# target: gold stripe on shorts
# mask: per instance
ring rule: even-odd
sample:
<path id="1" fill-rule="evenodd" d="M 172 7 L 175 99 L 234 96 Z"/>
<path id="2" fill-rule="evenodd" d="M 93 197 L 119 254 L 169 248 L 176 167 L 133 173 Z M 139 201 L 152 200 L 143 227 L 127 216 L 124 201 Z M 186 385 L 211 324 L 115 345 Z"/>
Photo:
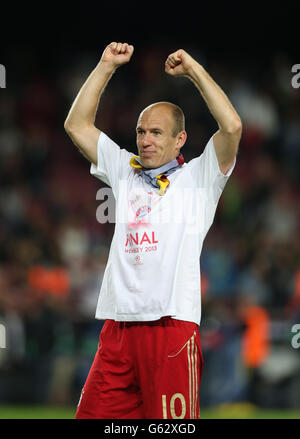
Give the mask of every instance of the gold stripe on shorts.
<path id="1" fill-rule="evenodd" d="M 189 391 L 190 413 L 190 418 L 195 420 L 196 415 L 198 396 L 198 385 L 197 362 L 197 352 L 198 354 L 197 346 L 195 343 L 195 332 L 189 341 L 188 340 L 187 347 L 188 364 L 189 372 Z"/>
<path id="2" fill-rule="evenodd" d="M 190 350 L 190 339 L 187 343 L 187 354 L 188 360 L 189 378 L 189 400 L 190 414 L 190 418 L 192 418 L 191 407 L 192 404 L 191 399 L 191 367 Z"/>

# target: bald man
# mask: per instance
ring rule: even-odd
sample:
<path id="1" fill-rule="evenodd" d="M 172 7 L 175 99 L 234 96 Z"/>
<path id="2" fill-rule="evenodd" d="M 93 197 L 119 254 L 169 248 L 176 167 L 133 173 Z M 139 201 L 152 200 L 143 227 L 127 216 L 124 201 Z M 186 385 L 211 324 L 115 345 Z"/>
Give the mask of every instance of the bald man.
<path id="1" fill-rule="evenodd" d="M 137 156 L 118 145 L 94 125 L 95 118 L 101 94 L 116 69 L 130 60 L 135 49 L 130 44 L 113 42 L 106 47 L 98 64 L 79 91 L 65 122 L 65 128 L 74 143 L 91 162 L 91 173 L 111 187 L 116 201 L 116 224 L 96 311 L 96 318 L 105 321 L 99 340 L 98 350 L 82 391 L 75 418 L 131 419 L 135 418 L 158 419 L 194 419 L 200 417 L 199 389 L 203 365 L 199 328 L 201 317 L 200 258 L 204 239 L 212 223 L 220 196 L 234 167 L 242 129 L 240 118 L 224 93 L 200 64 L 182 49 L 169 55 L 164 66 L 166 73 L 176 77 L 186 76 L 194 83 L 220 128 L 210 139 L 199 156 L 185 164 L 181 150 L 187 139 L 184 114 L 179 106 L 169 102 L 157 102 L 144 109 L 138 119 L 136 129 Z"/>

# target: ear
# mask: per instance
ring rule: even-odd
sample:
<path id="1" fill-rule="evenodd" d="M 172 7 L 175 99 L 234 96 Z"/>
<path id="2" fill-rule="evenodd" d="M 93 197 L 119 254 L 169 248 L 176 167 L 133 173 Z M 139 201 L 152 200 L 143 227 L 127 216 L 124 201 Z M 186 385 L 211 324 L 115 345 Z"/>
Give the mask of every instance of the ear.
<path id="1" fill-rule="evenodd" d="M 187 139 L 187 135 L 186 131 L 182 130 L 184 131 L 179 132 L 177 136 L 177 145 L 179 148 L 179 149 L 184 146 L 185 143 Z"/>

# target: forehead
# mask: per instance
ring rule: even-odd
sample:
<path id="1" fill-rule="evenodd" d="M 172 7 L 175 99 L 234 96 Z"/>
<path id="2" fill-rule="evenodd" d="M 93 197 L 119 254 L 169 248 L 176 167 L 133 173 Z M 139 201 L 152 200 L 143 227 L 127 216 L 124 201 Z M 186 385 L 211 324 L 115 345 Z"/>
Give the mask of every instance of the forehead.
<path id="1" fill-rule="evenodd" d="M 164 106 L 158 106 L 148 109 L 144 110 L 140 115 L 137 122 L 137 126 L 154 126 L 160 127 L 158 126 L 164 127 L 169 125 L 172 123 L 173 119 L 171 110 L 168 107 Z"/>

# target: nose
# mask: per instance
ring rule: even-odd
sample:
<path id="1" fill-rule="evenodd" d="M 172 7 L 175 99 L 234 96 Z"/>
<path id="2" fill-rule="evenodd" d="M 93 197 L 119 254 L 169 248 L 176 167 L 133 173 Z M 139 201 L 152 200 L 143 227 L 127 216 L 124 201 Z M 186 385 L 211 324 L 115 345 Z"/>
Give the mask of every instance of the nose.
<path id="1" fill-rule="evenodd" d="M 143 136 L 142 137 L 142 144 L 143 146 L 147 146 L 151 145 L 151 136 L 149 132 L 145 132 Z"/>

